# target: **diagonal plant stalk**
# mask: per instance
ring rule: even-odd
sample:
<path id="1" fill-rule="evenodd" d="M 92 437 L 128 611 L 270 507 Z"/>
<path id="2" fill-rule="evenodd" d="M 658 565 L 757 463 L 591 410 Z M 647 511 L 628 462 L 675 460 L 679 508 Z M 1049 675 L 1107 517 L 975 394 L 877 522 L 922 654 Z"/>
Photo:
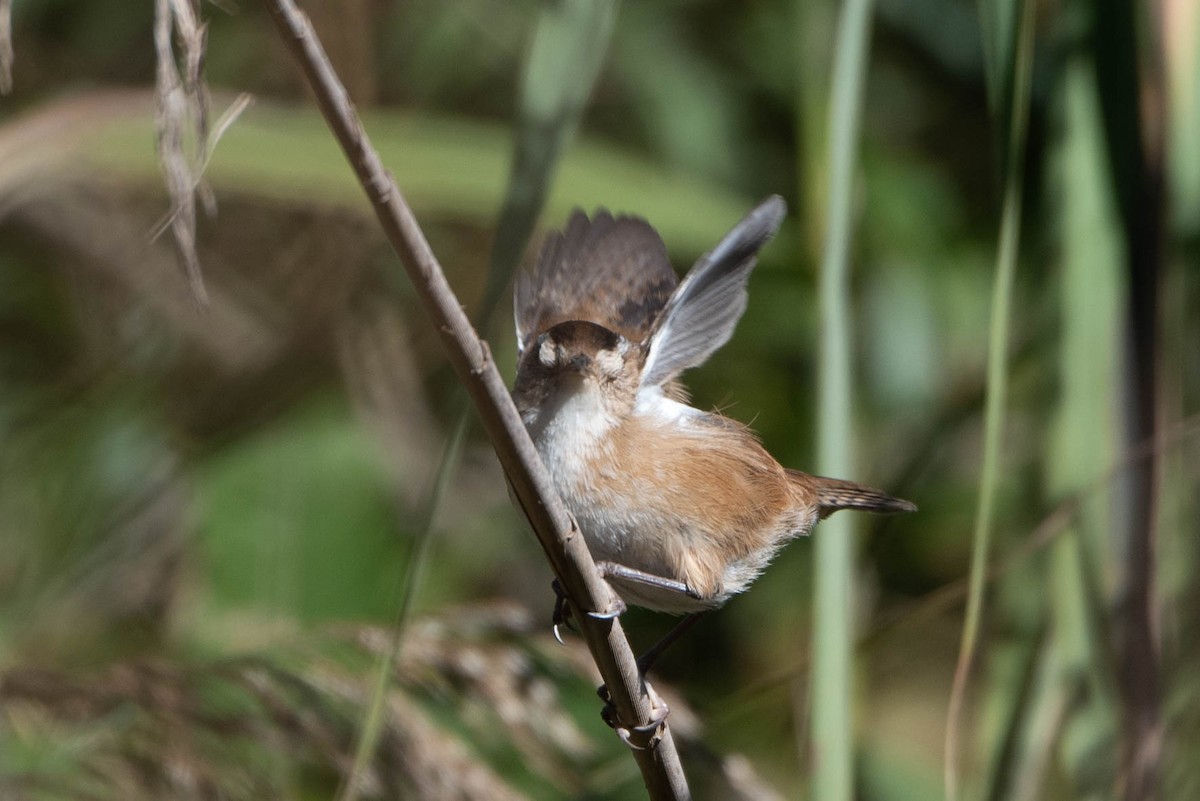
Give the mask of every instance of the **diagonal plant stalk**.
<path id="1" fill-rule="evenodd" d="M 1003 431 L 1007 393 L 1007 358 L 1010 314 L 1020 235 L 1025 138 L 1028 125 L 1032 65 L 1035 3 L 1030 0 L 1017 0 L 1020 4 L 1013 69 L 1012 96 L 1009 111 L 1004 197 L 989 332 L 984 442 L 979 497 L 973 535 L 967 610 L 949 703 L 944 748 L 944 784 L 946 801 L 955 801 L 959 796 L 959 768 L 960 734 L 966 688 L 978 645 L 996 493 L 999 479 L 1001 440 Z"/>
<path id="2" fill-rule="evenodd" d="M 648 732 L 632 734 L 641 749 L 632 751 L 652 799 L 687 799 L 690 795 L 669 726 L 661 725 L 656 736 L 649 725 L 653 716 L 652 702 L 618 618 L 598 619 L 586 613 L 610 611 L 616 598 L 599 574 L 583 540 L 560 501 L 518 415 L 487 346 L 474 331 L 410 209 L 373 148 L 307 17 L 289 0 L 264 0 L 285 42 L 305 74 L 319 106 L 362 185 L 388 239 L 397 252 L 443 342 L 453 368 L 472 399 L 519 502 L 577 614 L 581 631 L 621 718 L 631 726 L 647 726 Z"/>
<path id="3" fill-rule="evenodd" d="M 492 251 L 484 295 L 475 319 L 480 331 L 488 331 L 504 290 L 509 284 L 542 207 L 562 151 L 573 134 L 602 65 L 617 6 L 606 0 L 574 0 L 561 6 L 548 4 L 541 11 L 525 65 L 513 165 Z M 390 650 L 380 657 L 372 697 L 362 724 L 351 773 L 343 781 L 339 801 L 354 801 L 357 782 L 376 752 L 391 673 L 400 655 L 405 629 L 420 585 L 433 536 L 433 524 L 444 493 L 458 469 L 471 409 L 461 385 L 453 396 L 452 431 L 444 446 L 432 489 L 422 504 L 409 561 L 401 581 L 401 602 L 394 621 Z"/>

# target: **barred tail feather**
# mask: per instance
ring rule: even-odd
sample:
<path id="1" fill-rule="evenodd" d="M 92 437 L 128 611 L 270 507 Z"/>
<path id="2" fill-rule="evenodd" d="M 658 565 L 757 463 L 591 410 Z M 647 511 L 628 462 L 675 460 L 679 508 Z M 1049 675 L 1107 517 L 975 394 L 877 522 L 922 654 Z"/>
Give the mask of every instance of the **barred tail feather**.
<path id="1" fill-rule="evenodd" d="M 916 505 L 906 500 L 896 498 L 882 491 L 850 481 L 816 476 L 806 476 L 816 491 L 819 514 L 822 519 L 841 509 L 852 509 L 886 514 L 917 511 Z"/>

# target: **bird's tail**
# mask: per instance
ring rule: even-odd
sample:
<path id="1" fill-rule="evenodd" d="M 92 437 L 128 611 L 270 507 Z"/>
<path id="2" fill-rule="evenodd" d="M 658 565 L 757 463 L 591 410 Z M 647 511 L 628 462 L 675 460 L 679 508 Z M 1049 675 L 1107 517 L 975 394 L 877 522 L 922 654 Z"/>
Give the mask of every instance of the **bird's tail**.
<path id="1" fill-rule="evenodd" d="M 803 476 L 806 482 L 816 490 L 819 513 L 822 519 L 841 509 L 852 509 L 886 514 L 917 511 L 916 505 L 906 500 L 895 498 L 880 490 L 845 480 L 801 474 L 795 471 L 789 471 L 798 477 Z"/>

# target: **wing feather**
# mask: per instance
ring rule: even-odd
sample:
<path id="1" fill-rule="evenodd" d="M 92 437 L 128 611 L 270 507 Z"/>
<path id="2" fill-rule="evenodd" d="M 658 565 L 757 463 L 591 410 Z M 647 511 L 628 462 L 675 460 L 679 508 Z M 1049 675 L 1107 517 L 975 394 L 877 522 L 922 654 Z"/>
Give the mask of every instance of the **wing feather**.
<path id="1" fill-rule="evenodd" d="M 786 213 L 786 204 L 779 196 L 772 196 L 763 201 L 734 227 L 713 250 L 700 258 L 671 297 L 643 344 L 647 354 L 641 387 L 662 386 L 688 368 L 697 366 L 728 341 L 746 307 L 747 299 L 746 283 L 755 265 L 758 251 L 776 232 Z"/>
<path id="2" fill-rule="evenodd" d="M 591 218 L 575 209 L 563 230 L 548 236 L 533 269 L 519 272 L 514 286 L 514 311 L 519 351 L 523 352 L 530 342 L 553 325 L 570 320 L 585 320 L 605 327 L 637 343 L 645 337 L 678 283 L 662 239 L 645 220 L 634 217 L 616 217 L 601 209 Z"/>

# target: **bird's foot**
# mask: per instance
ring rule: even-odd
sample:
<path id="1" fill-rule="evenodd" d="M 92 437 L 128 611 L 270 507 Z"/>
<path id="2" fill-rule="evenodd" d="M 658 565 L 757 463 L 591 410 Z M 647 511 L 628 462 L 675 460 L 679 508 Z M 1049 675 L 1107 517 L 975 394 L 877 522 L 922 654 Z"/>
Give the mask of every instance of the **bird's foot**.
<path id="1" fill-rule="evenodd" d="M 645 750 L 661 739 L 664 726 L 670 711 L 669 707 L 654 689 L 652 685 L 643 679 L 643 684 L 651 704 L 651 713 L 649 722 L 641 725 L 628 726 L 622 721 L 606 685 L 600 686 L 597 691 L 598 696 L 606 703 L 601 712 L 601 717 L 608 726 L 614 730 L 625 745 L 634 750 Z M 639 734 L 650 734 L 643 745 L 636 744 L 632 738 L 635 732 Z"/>
<path id="2" fill-rule="evenodd" d="M 600 620 L 610 620 L 615 619 L 627 611 L 627 606 L 623 600 L 612 591 L 609 605 L 607 609 L 603 610 L 588 612 L 588 616 Z"/>
<path id="3" fill-rule="evenodd" d="M 561 644 L 565 643 L 561 632 L 562 628 L 576 629 L 571 621 L 572 617 L 572 609 L 567 596 L 560 582 L 556 578 L 551 584 L 556 596 L 556 600 L 552 616 L 552 628 L 555 639 Z M 587 612 L 587 616 L 599 620 L 611 620 L 617 618 L 627 610 L 626 604 L 613 592 L 607 609 Z"/>

